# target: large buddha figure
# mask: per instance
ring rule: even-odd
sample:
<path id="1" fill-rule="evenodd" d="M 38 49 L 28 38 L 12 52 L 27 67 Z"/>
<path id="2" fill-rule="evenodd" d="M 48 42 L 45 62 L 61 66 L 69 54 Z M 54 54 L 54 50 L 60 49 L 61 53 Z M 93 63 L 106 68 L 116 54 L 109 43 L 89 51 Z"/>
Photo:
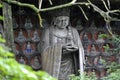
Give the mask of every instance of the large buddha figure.
<path id="1" fill-rule="evenodd" d="M 42 57 L 42 66 L 43 70 L 47 72 L 51 75 L 59 80 L 68 80 L 69 76 L 69 75 L 74 74 L 80 69 L 81 73 L 83 72 L 84 56 L 83 46 L 82 46 L 79 35 L 76 29 L 72 27 L 71 26 L 69 22 L 69 11 L 68 13 L 67 9 L 61 9 L 54 15 L 53 24 L 47 29 L 46 29 L 44 33 L 43 33 L 41 45 Z"/>

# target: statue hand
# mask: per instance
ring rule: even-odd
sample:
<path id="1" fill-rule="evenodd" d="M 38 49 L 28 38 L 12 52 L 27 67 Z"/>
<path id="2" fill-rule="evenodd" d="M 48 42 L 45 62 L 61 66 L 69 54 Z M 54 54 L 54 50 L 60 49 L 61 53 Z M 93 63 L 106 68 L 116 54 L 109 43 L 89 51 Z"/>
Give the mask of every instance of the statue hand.
<path id="1" fill-rule="evenodd" d="M 70 44 L 68 44 L 62 47 L 67 51 L 74 52 L 72 51 L 77 51 L 78 50 L 78 46 Z"/>

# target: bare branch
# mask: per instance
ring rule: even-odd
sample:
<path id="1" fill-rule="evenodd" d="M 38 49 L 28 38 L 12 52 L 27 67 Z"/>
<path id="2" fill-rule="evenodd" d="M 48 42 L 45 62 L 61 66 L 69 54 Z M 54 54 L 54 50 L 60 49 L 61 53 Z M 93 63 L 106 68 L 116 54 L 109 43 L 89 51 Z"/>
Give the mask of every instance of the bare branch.
<path id="1" fill-rule="evenodd" d="M 107 0 L 108 7 L 110 10 L 110 2 L 111 1 Z"/>
<path id="2" fill-rule="evenodd" d="M 41 9 L 42 5 L 42 0 L 39 0 L 39 9 Z"/>
<path id="3" fill-rule="evenodd" d="M 89 3 L 85 2 L 81 2 L 73 3 L 69 2 L 71 3 L 67 3 L 65 4 L 59 5 L 52 7 L 41 9 L 38 10 L 41 12 L 48 11 L 57 9 L 62 8 L 69 7 L 75 5 L 89 5 Z"/>
<path id="4" fill-rule="evenodd" d="M 88 20 L 88 18 L 81 6 L 78 5 L 78 6 L 82 12 L 86 20 Z"/>
<path id="5" fill-rule="evenodd" d="M 112 13 L 119 12 L 120 14 L 120 10 L 112 10 L 110 11 L 108 12 L 110 13 Z"/>
<path id="6" fill-rule="evenodd" d="M 75 3 L 77 0 L 72 0 L 71 4 Z"/>
<path id="7" fill-rule="evenodd" d="M 68 7 L 75 5 L 84 5 L 88 6 L 90 4 L 86 2 L 82 2 L 72 3 L 77 1 L 78 0 L 74 0 L 68 3 L 60 5 L 47 8 L 39 9 L 32 4 L 22 3 L 18 1 L 10 0 L 12 1 L 8 0 L 3 0 L 1 1 L 5 1 L 11 4 L 15 4 L 15 5 L 27 7 L 33 9 L 36 13 L 41 12 L 49 11 L 52 10 L 61 8 Z"/>
<path id="8" fill-rule="evenodd" d="M 108 31 L 112 36 L 113 38 L 120 42 L 120 39 L 115 36 L 112 32 L 111 28 L 110 23 L 106 23 L 106 27 Z"/>
<path id="9" fill-rule="evenodd" d="M 41 27 L 43 27 L 42 23 L 42 19 L 40 14 L 41 13 L 37 14 L 39 19 L 39 23 Z"/>
<path id="10" fill-rule="evenodd" d="M 109 11 L 109 10 L 104 0 L 101 0 L 103 3 L 107 11 Z"/>
<path id="11" fill-rule="evenodd" d="M 104 19 L 106 22 L 110 22 L 116 20 L 118 21 L 119 19 L 114 18 L 109 15 L 112 14 L 117 14 L 115 13 L 120 12 L 120 10 L 109 10 L 104 0 L 102 0 L 102 1 L 104 5 L 107 10 L 106 12 L 101 9 L 97 6 L 93 4 L 90 0 L 86 0 L 89 2 L 77 2 L 77 0 L 72 0 L 72 1 L 65 4 L 55 6 L 47 8 L 42 8 L 44 9 L 40 8 L 39 9 L 32 4 L 23 3 L 13 0 L 3 0 L 1 1 L 5 1 L 9 3 L 14 4 L 21 6 L 27 7 L 32 9 L 38 14 L 40 13 L 38 12 L 43 12 L 52 10 L 61 8 L 68 7 L 76 5 L 79 6 L 79 7 L 84 15 L 86 19 L 88 19 L 85 13 L 81 7 L 80 6 L 80 5 L 91 6 L 93 7 L 94 11 L 98 12 Z M 110 4 L 108 0 L 108 4 L 110 8 Z M 41 20 L 41 16 L 38 16 L 40 20 Z M 39 3 L 42 4 L 42 3 L 43 2 Z M 50 1 L 52 0 L 48 0 Z"/>
<path id="12" fill-rule="evenodd" d="M 53 5 L 52 1 L 50 0 L 49 1 L 50 5 Z"/>
<path id="13" fill-rule="evenodd" d="M 37 13 L 39 12 L 39 9 L 36 7 L 34 7 L 36 6 L 32 4 L 22 3 L 18 1 L 13 0 L 9 1 L 11 0 L 3 0 L 1 1 L 5 1 L 9 3 L 10 4 L 14 4 L 20 6 L 31 8 L 33 10 Z"/>

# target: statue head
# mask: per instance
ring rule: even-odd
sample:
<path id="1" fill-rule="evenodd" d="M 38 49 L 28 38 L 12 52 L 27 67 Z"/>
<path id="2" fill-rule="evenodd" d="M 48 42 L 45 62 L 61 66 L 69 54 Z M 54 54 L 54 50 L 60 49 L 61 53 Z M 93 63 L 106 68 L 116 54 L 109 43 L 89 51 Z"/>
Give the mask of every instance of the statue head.
<path id="1" fill-rule="evenodd" d="M 69 17 L 67 16 L 60 16 L 56 17 L 56 18 L 54 22 L 54 25 L 57 27 L 63 29 L 61 28 L 66 28 L 69 24 Z"/>
<path id="2" fill-rule="evenodd" d="M 23 36 L 23 33 L 21 28 L 20 31 L 18 34 L 18 36 Z"/>
<path id="3" fill-rule="evenodd" d="M 54 18 L 54 25 L 57 27 L 63 29 L 61 28 L 66 28 L 69 24 L 69 9 L 67 8 L 62 8 L 64 9 L 59 9 L 54 12 L 55 15 L 53 16 Z"/>

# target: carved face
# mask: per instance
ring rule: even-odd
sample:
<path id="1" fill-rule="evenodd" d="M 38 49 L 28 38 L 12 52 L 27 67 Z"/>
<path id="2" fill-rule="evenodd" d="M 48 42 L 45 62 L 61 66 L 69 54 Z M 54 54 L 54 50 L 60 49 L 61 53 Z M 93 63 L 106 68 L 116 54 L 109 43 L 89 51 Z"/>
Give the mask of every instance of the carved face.
<path id="1" fill-rule="evenodd" d="M 23 32 L 21 30 L 18 35 L 19 36 L 23 36 Z"/>
<path id="2" fill-rule="evenodd" d="M 69 23 L 69 17 L 67 16 L 60 16 L 55 19 L 55 24 L 57 27 L 62 29 L 67 27 Z"/>

